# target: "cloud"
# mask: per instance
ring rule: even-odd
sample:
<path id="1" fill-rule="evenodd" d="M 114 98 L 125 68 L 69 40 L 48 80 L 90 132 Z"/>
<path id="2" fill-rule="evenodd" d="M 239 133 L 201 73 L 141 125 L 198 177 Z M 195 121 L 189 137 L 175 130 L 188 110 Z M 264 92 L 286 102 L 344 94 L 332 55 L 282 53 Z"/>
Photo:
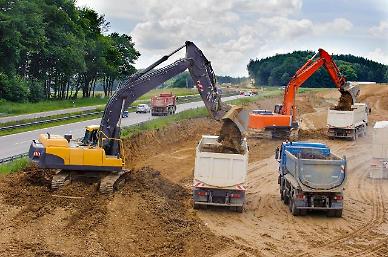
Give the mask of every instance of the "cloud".
<path id="1" fill-rule="evenodd" d="M 372 36 L 377 37 L 382 37 L 387 38 L 388 34 L 388 20 L 384 20 L 386 21 L 380 21 L 379 25 L 378 26 L 374 26 L 369 29 L 369 32 Z"/>
<path id="2" fill-rule="evenodd" d="M 317 27 L 316 31 L 319 35 L 319 33 L 325 34 L 323 33 L 344 33 L 349 31 L 353 28 L 353 24 L 348 20 L 344 18 L 337 18 L 332 21 L 320 24 L 317 25 Z"/>
<path id="3" fill-rule="evenodd" d="M 303 13 L 303 0 L 225 0 L 221 1 L 209 0 L 190 0 L 182 1 L 166 0 L 162 1 L 150 0 L 137 1 L 133 0 L 128 1 L 116 0 L 107 1 L 103 0 L 78 0 L 78 4 L 88 4 L 100 13 L 105 13 L 108 20 L 113 18 L 121 22 L 125 20 L 134 25 L 129 27 L 127 31 L 121 31 L 132 36 L 138 49 L 142 55 L 136 64 L 137 68 L 144 68 L 162 56 L 181 45 L 187 40 L 193 41 L 201 48 L 212 64 L 217 74 L 237 76 L 247 75 L 246 66 L 251 58 L 271 56 L 276 53 L 282 53 L 297 50 L 317 49 L 325 46 L 329 52 L 355 53 L 360 55 L 371 54 L 372 50 L 380 46 L 371 45 L 361 41 L 352 41 L 352 45 L 343 42 L 353 40 L 355 27 L 352 21 L 340 16 L 340 12 L 329 14 L 334 17 L 317 21 L 311 15 L 308 19 Z M 370 33 L 377 33 L 381 30 L 387 35 L 385 23 L 381 22 L 379 26 L 370 29 Z M 363 50 L 351 48 L 358 44 Z M 386 51 L 386 47 L 381 46 L 381 51 Z M 317 5 L 317 11 L 322 12 L 321 8 Z M 126 27 L 120 24 L 121 29 Z"/>
<path id="4" fill-rule="evenodd" d="M 372 51 L 368 52 L 366 55 L 367 58 L 384 64 L 388 65 L 388 52 L 385 51 L 380 48 L 377 48 Z"/>

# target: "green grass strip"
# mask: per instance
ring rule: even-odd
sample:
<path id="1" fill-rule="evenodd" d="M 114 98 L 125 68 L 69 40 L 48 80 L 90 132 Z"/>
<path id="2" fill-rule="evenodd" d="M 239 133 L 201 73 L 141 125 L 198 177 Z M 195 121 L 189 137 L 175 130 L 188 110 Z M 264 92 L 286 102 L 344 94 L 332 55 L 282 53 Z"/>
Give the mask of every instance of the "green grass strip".
<path id="1" fill-rule="evenodd" d="M 19 159 L 7 163 L 1 164 L 0 165 L 0 174 L 7 174 L 19 171 L 23 169 L 29 165 L 30 163 L 28 158 L 26 157 Z"/>

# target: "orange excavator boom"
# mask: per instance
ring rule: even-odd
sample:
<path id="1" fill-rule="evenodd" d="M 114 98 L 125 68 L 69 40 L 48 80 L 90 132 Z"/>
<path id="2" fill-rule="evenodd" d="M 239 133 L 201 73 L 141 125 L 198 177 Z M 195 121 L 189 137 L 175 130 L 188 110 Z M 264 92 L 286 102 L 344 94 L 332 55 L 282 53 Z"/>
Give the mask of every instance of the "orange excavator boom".
<path id="1" fill-rule="evenodd" d="M 297 117 L 297 109 L 295 103 L 295 99 L 298 88 L 316 72 L 320 67 L 324 66 L 335 85 L 344 97 L 344 95 L 351 97 L 352 103 L 354 103 L 356 97 L 359 92 L 358 88 L 351 85 L 340 72 L 337 66 L 332 59 L 332 58 L 324 49 L 319 49 L 317 53 L 308 60 L 302 67 L 298 69 L 285 88 L 284 95 L 283 104 L 275 106 L 275 111 L 274 113 L 263 110 L 255 111 L 249 115 L 249 128 L 254 129 L 264 129 L 272 131 L 272 137 L 274 137 L 274 133 L 281 132 L 282 135 L 287 134 L 293 129 L 298 128 Z M 318 54 L 320 56 L 316 58 Z"/>

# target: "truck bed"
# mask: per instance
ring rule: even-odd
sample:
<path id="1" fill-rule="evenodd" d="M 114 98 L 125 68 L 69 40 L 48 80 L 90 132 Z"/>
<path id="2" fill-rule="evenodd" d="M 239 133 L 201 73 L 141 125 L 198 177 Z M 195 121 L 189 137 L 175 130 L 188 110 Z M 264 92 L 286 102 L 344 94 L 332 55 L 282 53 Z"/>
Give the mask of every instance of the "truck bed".
<path id="1" fill-rule="evenodd" d="M 332 190 L 341 186 L 345 181 L 345 165 L 346 161 L 330 153 L 327 155 L 316 153 L 303 153 L 295 155 L 286 150 L 286 169 L 296 180 L 304 190 Z"/>
<path id="2" fill-rule="evenodd" d="M 356 104 L 352 106 L 352 110 L 350 111 L 341 111 L 329 109 L 328 112 L 327 120 L 327 124 L 329 128 L 342 128 L 349 129 L 354 128 L 367 122 L 367 112 L 365 108 L 367 108 L 365 104 Z"/>
<path id="3" fill-rule="evenodd" d="M 248 150 L 246 141 L 244 140 L 243 144 L 244 154 L 236 154 L 228 152 L 223 152 L 221 144 L 217 142 L 218 136 L 203 136 L 197 147 L 194 172 L 194 180 L 203 184 L 203 187 L 210 187 L 227 188 L 244 183 L 247 175 L 248 159 Z"/>

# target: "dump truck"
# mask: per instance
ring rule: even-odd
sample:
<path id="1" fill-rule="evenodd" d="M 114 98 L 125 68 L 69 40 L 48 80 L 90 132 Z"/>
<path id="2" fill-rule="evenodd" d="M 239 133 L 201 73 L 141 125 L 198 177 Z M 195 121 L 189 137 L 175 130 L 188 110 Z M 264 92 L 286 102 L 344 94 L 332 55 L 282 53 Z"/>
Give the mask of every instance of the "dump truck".
<path id="1" fill-rule="evenodd" d="M 197 146 L 196 151 L 193 185 L 193 200 L 195 209 L 204 208 L 208 206 L 226 206 L 238 212 L 242 212 L 245 201 L 246 181 L 248 165 L 248 154 L 249 154 L 247 142 L 245 138 L 242 141 L 241 147 L 243 151 L 237 154 L 232 151 L 230 151 L 218 142 L 218 136 L 203 135 Z"/>
<path id="2" fill-rule="evenodd" d="M 369 109 L 368 105 L 364 103 L 356 103 L 351 106 L 351 110 L 340 110 L 330 109 L 328 110 L 327 123 L 328 130 L 327 132 L 329 139 L 340 138 L 347 138 L 355 140 L 360 136 L 365 136 L 368 123 L 368 119 Z"/>
<path id="3" fill-rule="evenodd" d="M 342 217 L 343 207 L 343 195 L 344 185 L 346 178 L 346 168 L 347 166 L 346 157 L 341 158 L 331 153 L 330 149 L 327 145 L 319 143 L 303 142 L 283 142 L 281 146 L 277 148 L 275 156 L 279 163 L 279 173 L 278 182 L 280 190 L 280 196 L 284 204 L 288 205 L 289 209 L 294 216 L 305 215 L 308 210 L 320 210 L 327 211 L 328 216 Z"/>
<path id="4" fill-rule="evenodd" d="M 388 121 L 379 121 L 375 123 L 373 130 L 372 159 L 371 161 L 369 177 L 375 179 L 388 179 Z"/>
<path id="5" fill-rule="evenodd" d="M 159 96 L 153 96 L 151 99 L 151 115 L 154 116 L 159 116 L 157 115 L 164 116 L 171 115 L 175 113 L 176 111 L 176 96 L 171 93 L 160 93 Z"/>

